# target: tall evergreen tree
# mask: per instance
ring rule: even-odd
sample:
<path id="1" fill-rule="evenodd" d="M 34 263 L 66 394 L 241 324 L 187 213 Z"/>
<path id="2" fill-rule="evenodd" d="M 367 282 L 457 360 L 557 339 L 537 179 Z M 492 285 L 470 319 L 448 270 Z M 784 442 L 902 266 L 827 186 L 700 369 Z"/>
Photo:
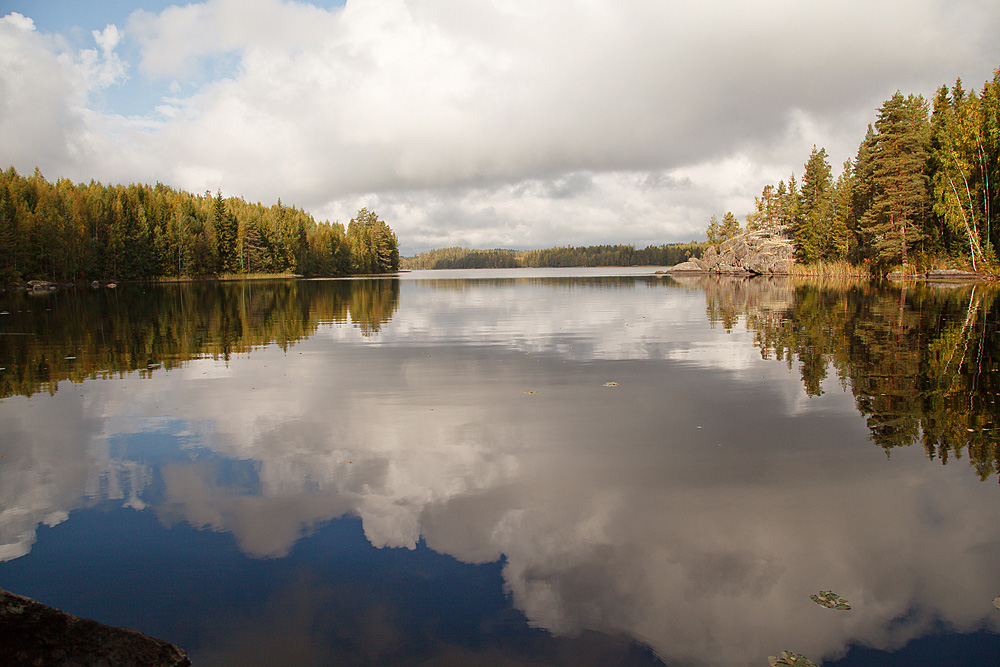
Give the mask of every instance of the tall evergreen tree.
<path id="1" fill-rule="evenodd" d="M 869 230 L 863 223 L 872 205 L 875 189 L 874 160 L 876 139 L 873 126 L 869 123 L 865 137 L 859 146 L 854 164 L 851 194 L 851 218 L 854 222 L 853 233 L 855 240 L 849 259 L 858 263 L 872 259 L 874 255 L 873 238 Z"/>
<path id="2" fill-rule="evenodd" d="M 852 198 L 854 175 L 851 159 L 844 162 L 842 173 L 832 186 L 830 199 L 831 205 L 830 224 L 824 238 L 823 251 L 824 258 L 832 260 L 845 260 L 849 257 L 850 241 L 852 230 Z"/>
<path id="3" fill-rule="evenodd" d="M 727 211 L 724 215 L 721 225 L 721 230 L 723 241 L 731 239 L 737 236 L 741 233 L 740 225 L 736 217 L 731 211 Z"/>
<path id="4" fill-rule="evenodd" d="M 710 219 L 709 225 L 706 230 L 707 244 L 718 247 L 725 239 L 722 232 L 721 225 L 717 217 L 713 214 Z"/>
<path id="5" fill-rule="evenodd" d="M 212 220 L 215 227 L 218 262 L 219 271 L 225 273 L 235 273 L 240 269 L 239 254 L 237 246 L 238 228 L 236 220 L 227 210 L 226 204 L 219 189 L 213 203 Z"/>
<path id="6" fill-rule="evenodd" d="M 800 209 L 793 228 L 795 240 L 797 258 L 804 263 L 811 263 L 820 259 L 824 253 L 824 241 L 832 221 L 831 217 L 832 210 L 830 192 L 832 185 L 832 171 L 827 159 L 825 148 L 818 149 L 814 146 L 808 160 L 804 166 L 803 182 L 799 197 Z"/>
<path id="7" fill-rule="evenodd" d="M 352 271 L 359 273 L 385 273 L 397 271 L 399 266 L 398 242 L 395 235 L 384 221 L 379 218 L 375 212 L 363 207 L 349 223 L 346 233 L 347 241 L 350 247 Z"/>
<path id="8" fill-rule="evenodd" d="M 926 103 L 922 97 L 912 95 L 905 97 L 898 92 L 880 107 L 875 125 L 874 148 L 872 157 L 873 185 L 872 202 L 861 223 L 871 240 L 876 259 L 882 266 L 897 262 L 908 268 L 911 246 L 925 237 L 924 225 L 928 209 L 927 180 L 925 169 L 928 154 L 929 128 Z"/>
<path id="9" fill-rule="evenodd" d="M 767 184 L 763 187 L 761 195 L 754 200 L 754 210 L 746 216 L 746 231 L 751 232 L 774 228 L 780 224 L 780 194 L 778 188 L 771 184 Z M 780 192 L 784 193 L 784 185 L 782 181 Z"/>

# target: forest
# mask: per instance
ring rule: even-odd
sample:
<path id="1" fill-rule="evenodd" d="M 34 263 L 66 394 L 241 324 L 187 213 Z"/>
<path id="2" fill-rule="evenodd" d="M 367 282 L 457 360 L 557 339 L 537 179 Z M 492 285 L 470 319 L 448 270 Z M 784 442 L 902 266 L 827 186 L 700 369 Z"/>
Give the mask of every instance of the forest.
<path id="1" fill-rule="evenodd" d="M 374 212 L 363 209 L 347 224 L 318 222 L 307 212 L 278 202 L 270 207 L 233 197 L 224 198 L 221 192 L 195 195 L 165 186 L 131 185 L 74 184 L 66 178 L 50 184 L 38 170 L 26 178 L 11 167 L 0 173 L 0 284 L 39 280 L 58 282 L 251 275 L 261 274 L 338 275 L 384 273 L 399 270 L 398 240 L 392 231 Z"/>
<path id="2" fill-rule="evenodd" d="M 707 244 L 696 242 L 651 246 L 638 250 L 631 245 L 606 245 L 579 247 L 558 247 L 523 251 L 503 249 L 481 250 L 454 247 L 434 250 L 401 259 L 401 267 L 405 269 L 444 269 L 544 267 L 615 266 L 670 266 L 684 261 L 690 257 L 700 257 Z"/>
<path id="3" fill-rule="evenodd" d="M 814 147 L 803 167 L 801 183 L 793 173 L 788 181 L 765 185 L 743 227 L 730 211 L 720 221 L 713 215 L 706 230 L 709 243 L 716 245 L 740 233 L 780 226 L 792 228 L 798 262 L 806 265 L 827 262 L 867 267 L 872 273 L 883 274 L 896 269 L 912 274 L 931 268 L 961 268 L 996 274 L 998 267 L 996 248 L 1000 240 L 1000 67 L 979 92 L 965 89 L 960 79 L 951 88 L 941 85 L 930 104 L 920 95 L 896 93 L 877 109 L 876 119 L 861 142 L 855 158 L 847 160 L 835 180 L 825 148 Z"/>

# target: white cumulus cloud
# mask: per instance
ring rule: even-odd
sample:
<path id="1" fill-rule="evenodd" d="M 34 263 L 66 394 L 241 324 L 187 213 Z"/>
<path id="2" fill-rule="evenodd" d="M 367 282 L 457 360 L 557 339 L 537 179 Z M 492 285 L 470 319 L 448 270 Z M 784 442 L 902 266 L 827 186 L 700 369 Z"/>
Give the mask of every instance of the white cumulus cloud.
<path id="1" fill-rule="evenodd" d="M 0 112 L 5 151 L 16 168 L 79 179 L 161 180 L 195 192 L 218 188 L 253 201 L 283 200 L 343 222 L 362 205 L 374 206 L 398 233 L 404 252 L 450 244 L 484 247 L 627 242 L 640 244 L 690 240 L 702 233 L 710 215 L 732 210 L 742 217 L 763 185 L 800 170 L 813 144 L 826 147 L 835 168 L 854 153 L 877 106 L 897 89 L 926 94 L 958 77 L 978 87 L 1000 63 L 1000 8 L 983 2 L 887 1 L 720 3 L 588 0 L 465 2 L 457 0 L 351 0 L 342 8 L 327 9 L 288 0 L 207 0 L 153 12 L 135 11 L 122 30 L 113 25 L 94 35 L 96 48 L 71 54 L 57 38 L 39 34 L 23 15 L 7 15 L 0 86 L 22 94 Z M 84 88 L 153 81 L 172 91 L 138 119 L 101 111 L 80 92 L 81 71 Z M 135 62 L 116 55 L 125 45 Z"/>

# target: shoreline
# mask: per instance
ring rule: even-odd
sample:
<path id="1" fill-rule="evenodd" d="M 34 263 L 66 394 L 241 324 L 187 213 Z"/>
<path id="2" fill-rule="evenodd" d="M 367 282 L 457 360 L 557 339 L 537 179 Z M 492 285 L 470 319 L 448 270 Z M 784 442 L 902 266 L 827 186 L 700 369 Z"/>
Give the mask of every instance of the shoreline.
<path id="1" fill-rule="evenodd" d="M 165 277 L 145 279 L 101 280 L 74 282 L 56 282 L 41 280 L 33 280 L 25 282 L 14 282 L 0 285 L 0 292 L 36 292 L 41 293 L 55 291 L 61 289 L 90 287 L 94 289 L 107 288 L 114 289 L 120 285 L 131 284 L 161 284 L 207 282 L 230 282 L 264 280 L 300 280 L 323 279 L 381 278 L 397 276 L 401 273 L 405 273 L 409 270 L 400 270 L 395 272 L 370 274 L 324 275 L 308 276 L 301 274 L 260 274 L 193 277 Z"/>

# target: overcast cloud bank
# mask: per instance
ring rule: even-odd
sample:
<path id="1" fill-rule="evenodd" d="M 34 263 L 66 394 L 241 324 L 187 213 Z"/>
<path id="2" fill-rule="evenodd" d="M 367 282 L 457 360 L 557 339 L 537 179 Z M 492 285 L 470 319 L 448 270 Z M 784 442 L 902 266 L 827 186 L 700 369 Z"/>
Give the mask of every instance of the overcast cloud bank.
<path id="1" fill-rule="evenodd" d="M 720 6 L 685 1 L 463 2 L 456 0 L 354 0 L 334 9 L 277 0 L 211 0 L 152 12 L 136 10 L 124 24 L 93 31 L 90 48 L 76 49 L 66 36 L 43 31 L 26 12 L 0 18 L 0 161 L 26 173 L 38 166 L 48 178 L 111 182 L 161 182 L 193 192 L 216 189 L 254 201 L 295 203 L 321 218 L 345 222 L 362 206 L 373 208 L 397 231 L 404 254 L 449 245 L 522 248 L 603 243 L 664 243 L 702 238 L 709 216 L 730 210 L 742 218 L 763 185 L 799 172 L 813 144 L 826 147 L 835 165 L 852 156 L 878 106 L 896 90 L 926 94 L 958 77 L 977 89 L 1000 62 L 1000 7 L 979 0 L 797 3 L 790 0 Z M 169 93 L 147 103 L 143 114 L 116 114 L 110 95 L 148 89 L 152 82 Z"/>

